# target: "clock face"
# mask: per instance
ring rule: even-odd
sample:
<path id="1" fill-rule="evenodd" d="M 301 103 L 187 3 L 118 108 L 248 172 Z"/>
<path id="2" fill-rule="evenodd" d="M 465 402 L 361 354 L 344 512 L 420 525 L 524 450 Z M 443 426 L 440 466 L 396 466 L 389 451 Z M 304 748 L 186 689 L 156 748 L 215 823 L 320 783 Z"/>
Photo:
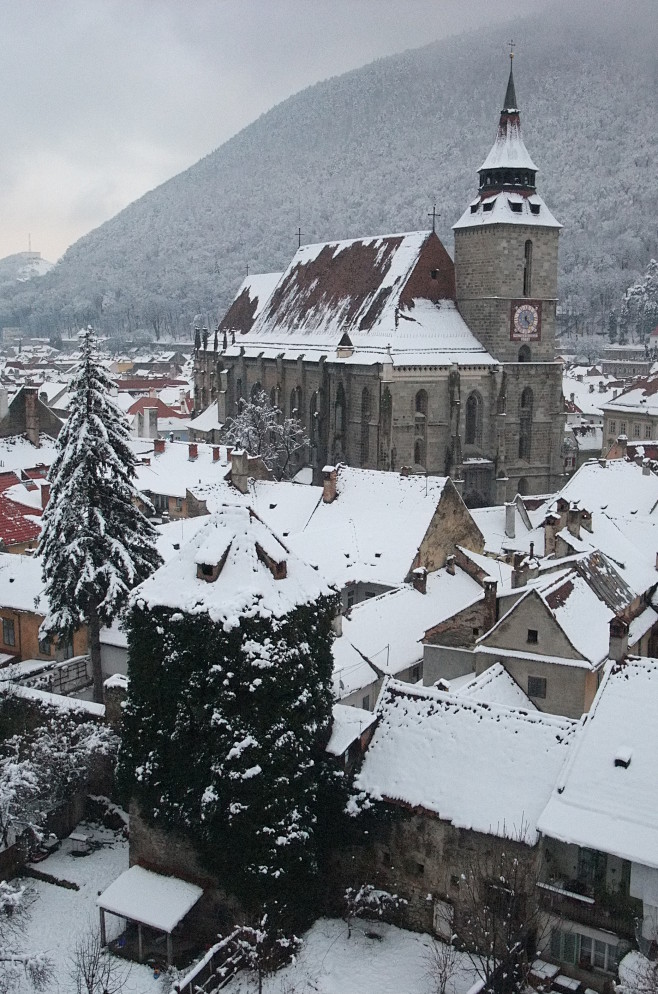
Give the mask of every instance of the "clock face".
<path id="1" fill-rule="evenodd" d="M 512 303 L 512 311 L 511 340 L 527 342 L 528 341 L 539 341 L 541 336 L 540 327 L 540 319 L 541 315 L 539 303 L 526 301 Z"/>

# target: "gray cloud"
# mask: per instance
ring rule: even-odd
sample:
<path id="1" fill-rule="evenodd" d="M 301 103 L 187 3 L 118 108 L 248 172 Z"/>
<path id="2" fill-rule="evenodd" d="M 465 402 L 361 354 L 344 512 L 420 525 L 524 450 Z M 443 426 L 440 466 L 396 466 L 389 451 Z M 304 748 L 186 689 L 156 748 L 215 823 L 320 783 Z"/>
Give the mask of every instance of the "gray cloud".
<path id="1" fill-rule="evenodd" d="M 30 232 L 33 246 L 54 261 L 70 243 L 148 190 L 198 160 L 273 105 L 307 85 L 357 67 L 379 57 L 487 23 L 528 13 L 540 0 L 276 0 L 67 0 L 47 4 L 34 0 L 5 0 L 0 11 L 0 132 L 4 137 L 0 168 L 0 257 L 26 248 Z"/>

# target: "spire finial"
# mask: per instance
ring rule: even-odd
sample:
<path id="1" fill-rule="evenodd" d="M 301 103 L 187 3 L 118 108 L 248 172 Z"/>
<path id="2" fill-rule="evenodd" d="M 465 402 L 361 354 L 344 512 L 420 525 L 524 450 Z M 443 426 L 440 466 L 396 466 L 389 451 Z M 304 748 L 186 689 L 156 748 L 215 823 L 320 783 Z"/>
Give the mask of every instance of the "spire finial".
<path id="1" fill-rule="evenodd" d="M 513 39 L 509 43 L 510 53 L 509 51 L 510 61 L 510 71 L 504 103 L 503 111 L 513 111 L 517 110 L 517 107 L 515 91 L 513 75 L 513 63 L 515 43 Z"/>

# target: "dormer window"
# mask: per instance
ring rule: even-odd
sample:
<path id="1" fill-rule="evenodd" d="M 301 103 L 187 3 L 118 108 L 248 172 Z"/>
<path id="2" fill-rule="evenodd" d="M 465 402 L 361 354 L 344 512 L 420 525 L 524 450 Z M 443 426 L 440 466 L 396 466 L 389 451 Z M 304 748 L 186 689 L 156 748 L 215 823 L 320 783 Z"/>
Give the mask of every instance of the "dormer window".
<path id="1" fill-rule="evenodd" d="M 485 202 L 483 205 L 483 211 L 488 212 L 492 211 L 494 206 L 495 200 L 490 200 L 492 201 Z"/>
<path id="2" fill-rule="evenodd" d="M 537 203 L 532 203 L 531 201 L 530 205 L 530 209 L 531 213 L 535 215 L 539 215 L 541 207 L 541 205 Z"/>
<path id="3" fill-rule="evenodd" d="M 522 203 L 515 201 L 508 200 L 509 205 L 513 213 L 522 214 Z"/>
<path id="4" fill-rule="evenodd" d="M 197 564 L 197 578 L 202 579 L 209 583 L 213 582 L 218 578 L 221 568 L 220 564 L 213 565 L 211 564 L 204 563 L 202 564 Z"/>
<path id="5" fill-rule="evenodd" d="M 473 214 L 477 212 L 478 211 L 479 203 L 474 203 L 476 204 L 471 204 L 470 209 L 471 213 Z"/>

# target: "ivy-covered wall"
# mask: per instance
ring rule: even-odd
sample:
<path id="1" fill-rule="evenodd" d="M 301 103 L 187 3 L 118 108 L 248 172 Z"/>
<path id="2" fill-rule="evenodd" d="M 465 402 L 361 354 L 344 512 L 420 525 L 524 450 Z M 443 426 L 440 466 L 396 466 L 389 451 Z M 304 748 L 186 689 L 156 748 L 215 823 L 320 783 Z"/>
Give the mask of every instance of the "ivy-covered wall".
<path id="1" fill-rule="evenodd" d="M 248 909 L 275 908 L 296 920 L 310 913 L 314 897 L 318 855 L 316 830 L 319 788 L 324 776 L 324 749 L 331 725 L 332 619 L 338 606 L 334 597 L 320 597 L 315 603 L 299 606 L 281 620 L 258 616 L 240 618 L 228 631 L 203 613 L 193 615 L 159 607 L 151 609 L 138 601 L 129 618 L 129 688 L 119 766 L 119 782 L 125 796 L 135 799 L 145 821 L 189 839 L 209 872 Z"/>

